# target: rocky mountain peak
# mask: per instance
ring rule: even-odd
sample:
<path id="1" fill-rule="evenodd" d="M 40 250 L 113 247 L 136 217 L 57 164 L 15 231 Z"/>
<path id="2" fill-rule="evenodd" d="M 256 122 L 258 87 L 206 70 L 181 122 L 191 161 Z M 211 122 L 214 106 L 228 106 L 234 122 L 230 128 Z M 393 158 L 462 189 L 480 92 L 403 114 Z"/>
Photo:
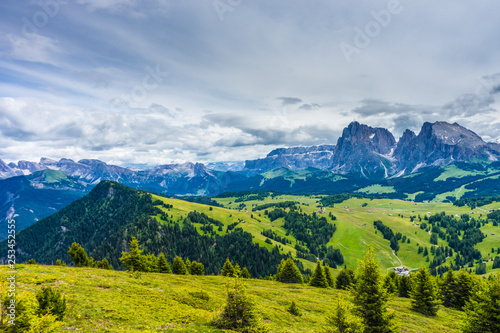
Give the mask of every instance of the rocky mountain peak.
<path id="1" fill-rule="evenodd" d="M 399 168 L 410 172 L 424 166 L 435 165 L 440 165 L 456 161 L 468 161 L 472 159 L 497 160 L 499 153 L 493 146 L 487 144 L 475 133 L 456 123 L 449 123 L 440 121 L 433 123 L 424 123 L 418 136 L 404 135 L 398 143 L 394 156 L 398 161 Z"/>
<path id="2" fill-rule="evenodd" d="M 102 165 L 108 165 L 104 162 L 96 159 L 82 159 L 78 161 L 78 163 L 91 166 Z M 73 162 L 72 160 L 66 159 L 64 160 Z M 62 160 L 59 162 L 63 162 Z"/>
<path id="3" fill-rule="evenodd" d="M 371 150 L 380 154 L 388 154 L 396 143 L 394 136 L 386 128 L 374 128 L 360 123 L 356 121 L 349 124 L 343 131 L 341 138 L 339 138 L 337 145 L 336 150 L 341 151 L 345 145 L 352 145 L 353 147 L 360 146 L 365 146 Z"/>
<path id="4" fill-rule="evenodd" d="M 389 156 L 396 144 L 395 138 L 387 129 L 381 128 L 375 128 L 356 122 L 351 123 L 343 131 L 342 135 L 338 140 L 333 156 L 332 165 L 332 169 L 336 172 L 345 173 L 356 172 L 367 178 L 381 177 L 391 175 Z"/>

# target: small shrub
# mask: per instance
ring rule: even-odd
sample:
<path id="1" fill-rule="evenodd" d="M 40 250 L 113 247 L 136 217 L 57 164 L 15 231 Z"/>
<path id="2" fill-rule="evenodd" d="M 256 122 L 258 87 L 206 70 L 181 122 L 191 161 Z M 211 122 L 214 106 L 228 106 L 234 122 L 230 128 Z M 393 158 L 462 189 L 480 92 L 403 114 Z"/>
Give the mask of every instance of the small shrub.
<path id="1" fill-rule="evenodd" d="M 290 307 L 286 309 L 288 312 L 295 316 L 301 316 L 301 313 L 299 308 L 296 304 L 295 301 L 292 300 Z"/>
<path id="2" fill-rule="evenodd" d="M 36 298 L 39 304 L 37 315 L 42 316 L 50 313 L 51 314 L 57 317 L 58 321 L 62 321 L 64 317 L 66 309 L 66 301 L 65 297 L 62 297 L 59 291 L 54 289 L 50 286 L 46 286 L 40 290 L 36 294 Z"/>
<path id="3" fill-rule="evenodd" d="M 79 244 L 75 242 L 71 245 L 71 246 L 68 251 L 68 253 L 70 256 L 72 261 L 74 262 L 75 266 L 80 267 L 90 266 L 90 260 L 83 247 Z"/>
<path id="4" fill-rule="evenodd" d="M 226 283 L 227 293 L 227 304 L 213 322 L 214 326 L 218 328 L 236 330 L 242 332 L 266 332 L 267 328 L 259 323 L 254 312 L 254 304 L 246 293 L 245 287 L 237 277 L 234 281 L 234 285 L 230 283 Z"/>
<path id="5" fill-rule="evenodd" d="M 187 270 L 186 266 L 181 257 L 178 256 L 174 258 L 173 267 L 172 267 L 174 275 L 175 274 L 180 275 L 184 275 L 188 274 L 188 270 Z"/>
<path id="6" fill-rule="evenodd" d="M 235 275 L 235 270 L 229 258 L 227 258 L 223 266 L 221 273 L 222 276 L 234 277 Z"/>

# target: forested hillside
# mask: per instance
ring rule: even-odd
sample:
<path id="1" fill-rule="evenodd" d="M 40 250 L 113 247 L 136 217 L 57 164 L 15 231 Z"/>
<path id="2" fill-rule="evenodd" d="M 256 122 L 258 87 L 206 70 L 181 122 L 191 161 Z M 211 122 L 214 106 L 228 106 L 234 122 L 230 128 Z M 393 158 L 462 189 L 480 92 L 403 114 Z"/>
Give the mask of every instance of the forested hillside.
<path id="1" fill-rule="evenodd" d="M 95 260 L 107 259 L 114 268 L 121 268 L 119 260 L 122 251 L 127 251 L 131 234 L 137 238 L 147 252 L 157 254 L 163 252 L 170 262 L 177 255 L 205 263 L 205 271 L 209 274 L 216 274 L 226 258 L 230 257 L 242 266 L 246 266 L 253 276 L 265 276 L 271 273 L 270 268 L 277 265 L 284 256 L 277 249 L 270 251 L 252 242 L 252 235 L 236 228 L 223 236 L 209 233 L 204 235 L 200 234 L 193 224 L 196 215 L 192 214 L 180 223 L 162 212 L 160 208 L 154 206 L 151 195 L 145 192 L 129 188 L 116 182 L 104 181 L 94 188 L 89 195 L 74 202 L 62 210 L 22 231 L 16 235 L 16 243 L 19 254 L 17 260 L 21 262 L 33 258 L 38 262 L 50 264 L 60 259 L 69 263 L 68 248 L 74 242 L 81 244 Z M 7 241 L 0 243 L 0 253 L 7 253 Z M 213 221 L 207 220 L 207 226 L 213 225 Z M 158 221 L 154 216 L 158 215 Z"/>

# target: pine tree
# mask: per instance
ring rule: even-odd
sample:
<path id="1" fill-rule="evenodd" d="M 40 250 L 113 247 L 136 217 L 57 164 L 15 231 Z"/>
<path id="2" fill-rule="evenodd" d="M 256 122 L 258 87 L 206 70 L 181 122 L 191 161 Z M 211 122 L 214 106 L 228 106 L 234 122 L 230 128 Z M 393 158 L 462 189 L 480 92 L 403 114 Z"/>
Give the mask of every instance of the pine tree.
<path id="1" fill-rule="evenodd" d="M 346 290 L 350 288 L 355 282 L 355 275 L 354 273 L 351 269 L 347 268 L 343 268 L 339 273 L 336 278 L 336 282 L 335 284 L 337 289 L 341 289 Z"/>
<path id="2" fill-rule="evenodd" d="M 251 275 L 246 267 L 244 267 L 242 271 L 241 276 L 242 278 L 247 279 L 251 278 Z"/>
<path id="3" fill-rule="evenodd" d="M 312 286 L 324 288 L 328 288 L 329 286 L 322 268 L 320 260 L 317 260 L 316 266 L 314 271 L 309 282 L 309 285 Z"/>
<path id="4" fill-rule="evenodd" d="M 191 274 L 194 275 L 204 275 L 204 265 L 195 261 L 194 261 L 192 262 L 191 263 Z"/>
<path id="5" fill-rule="evenodd" d="M 340 295 L 338 299 L 332 312 L 327 313 L 326 320 L 327 326 L 324 331 L 328 333 L 356 333 L 365 331 L 365 326 L 362 319 L 353 312 L 353 306 Z"/>
<path id="6" fill-rule="evenodd" d="M 286 309 L 289 313 L 295 316 L 301 316 L 301 313 L 299 308 L 295 302 L 296 301 L 292 300 L 290 307 Z"/>
<path id="7" fill-rule="evenodd" d="M 439 308 L 440 300 L 439 300 L 437 287 L 433 277 L 425 267 L 419 270 L 413 277 L 413 283 L 412 290 L 410 293 L 412 307 L 415 311 L 431 316 L 435 316 Z"/>
<path id="8" fill-rule="evenodd" d="M 246 293 L 245 287 L 238 278 L 234 280 L 234 285 L 226 284 L 227 292 L 227 303 L 223 310 L 213 322 L 214 326 L 218 328 L 229 329 L 248 332 L 253 332 L 247 329 L 256 326 L 256 317 L 254 311 L 254 305 Z"/>
<path id="9" fill-rule="evenodd" d="M 398 296 L 400 297 L 409 298 L 409 293 L 411 289 L 411 280 L 410 276 L 408 276 L 404 275 L 400 277 L 398 289 Z"/>
<path id="10" fill-rule="evenodd" d="M 292 258 L 288 258 L 287 260 L 282 260 L 278 269 L 278 273 L 275 280 L 285 283 L 303 283 L 303 277 L 298 268 L 296 264 Z"/>
<path id="11" fill-rule="evenodd" d="M 396 328 L 393 319 L 395 314 L 387 312 L 387 304 L 388 296 L 387 292 L 383 286 L 382 275 L 379 263 L 374 258 L 374 253 L 373 246 L 369 246 L 365 253 L 364 260 L 359 262 L 358 272 L 355 285 L 351 289 L 357 314 L 362 318 L 365 325 L 364 333 L 395 332 Z"/>
<path id="12" fill-rule="evenodd" d="M 36 293 L 36 298 L 39 304 L 37 311 L 37 315 L 42 316 L 50 313 L 55 316 L 56 316 L 59 321 L 63 321 L 66 310 L 66 301 L 65 297 L 62 297 L 60 292 L 54 289 L 50 286 L 45 286 Z"/>
<path id="13" fill-rule="evenodd" d="M 227 258 L 223 266 L 221 273 L 222 276 L 234 277 L 235 275 L 235 270 L 229 258 Z"/>
<path id="14" fill-rule="evenodd" d="M 327 281 L 328 285 L 330 288 L 334 288 L 335 287 L 335 283 L 332 276 L 329 265 L 327 264 L 325 264 L 324 269 L 325 277 Z"/>
<path id="15" fill-rule="evenodd" d="M 147 254 L 149 255 L 145 255 L 141 256 L 142 267 L 142 271 L 147 272 L 159 272 L 158 267 L 158 259 L 155 255 L 151 254 Z"/>
<path id="16" fill-rule="evenodd" d="M 186 266 L 181 257 L 177 256 L 174 259 L 172 270 L 173 270 L 173 274 L 182 275 L 186 275 L 188 274 Z"/>
<path id="17" fill-rule="evenodd" d="M 188 274 L 192 274 L 191 271 L 191 262 L 188 257 L 185 262 L 186 269 L 188 273 Z"/>
<path id="18" fill-rule="evenodd" d="M 241 268 L 237 262 L 236 265 L 234 267 L 235 276 L 237 277 L 241 277 Z"/>
<path id="19" fill-rule="evenodd" d="M 500 332 L 500 274 L 496 273 L 489 281 L 485 282 L 481 281 L 476 285 L 474 294 L 471 298 L 469 303 L 465 307 L 466 316 L 462 330 L 465 333 L 474 333 L 478 332 L 487 333 L 496 333 Z"/>
<path id="20" fill-rule="evenodd" d="M 79 244 L 75 242 L 71 245 L 71 246 L 68 251 L 69 256 L 70 255 L 71 259 L 77 267 L 85 267 L 90 265 L 90 260 L 83 247 Z"/>
<path id="21" fill-rule="evenodd" d="M 454 307 L 459 308 L 457 309 L 462 309 L 470 299 L 472 297 L 474 288 L 476 283 L 476 277 L 461 269 L 457 273 L 455 277 L 455 302 Z"/>
<path id="22" fill-rule="evenodd" d="M 108 260 L 105 258 L 100 261 L 97 261 L 96 264 L 97 268 L 105 269 L 110 270 L 114 269 L 113 268 L 110 264 Z"/>
<path id="23" fill-rule="evenodd" d="M 393 279 L 392 279 L 390 275 L 386 275 L 383 281 L 384 287 L 386 290 L 388 294 L 392 294 L 396 293 L 397 289 Z"/>
<path id="24" fill-rule="evenodd" d="M 172 273 L 172 270 L 165 256 L 162 251 L 159 256 L 158 259 L 158 269 L 159 273 Z"/>
<path id="25" fill-rule="evenodd" d="M 441 282 L 441 299 L 444 307 L 455 307 L 456 302 L 455 298 L 456 296 L 456 284 L 452 267 L 443 275 Z"/>
<path id="26" fill-rule="evenodd" d="M 140 249 L 138 241 L 133 235 L 130 244 L 130 252 L 122 252 L 122 256 L 119 260 L 123 263 L 126 268 L 131 271 L 144 271 L 142 255 L 143 250 Z"/>

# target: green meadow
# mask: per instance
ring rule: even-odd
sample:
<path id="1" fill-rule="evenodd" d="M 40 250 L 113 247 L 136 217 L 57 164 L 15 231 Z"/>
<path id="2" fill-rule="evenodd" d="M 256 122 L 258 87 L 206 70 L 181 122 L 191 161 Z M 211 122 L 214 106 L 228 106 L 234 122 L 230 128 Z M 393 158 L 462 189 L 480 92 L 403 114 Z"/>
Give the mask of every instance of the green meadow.
<path id="1" fill-rule="evenodd" d="M 232 279 L 220 276 L 183 276 L 168 274 L 151 273 L 133 274 L 121 271 L 109 271 L 99 269 L 34 265 L 17 265 L 17 290 L 33 297 L 35 292 L 44 286 L 49 285 L 59 290 L 67 298 L 67 310 L 62 331 L 99 332 L 225 332 L 211 327 L 210 323 L 224 305 L 226 300 L 226 283 Z M 325 315 L 339 295 L 349 296 L 347 292 L 330 289 L 315 288 L 306 285 L 288 284 L 264 280 L 251 279 L 244 280 L 255 306 L 256 314 L 270 326 L 272 332 L 319 332 L 325 323 Z M 401 332 L 459 332 L 464 312 L 441 308 L 436 317 L 427 317 L 411 310 L 409 298 L 390 297 L 388 307 L 395 311 L 398 324 Z M 302 311 L 302 316 L 293 316 L 285 310 L 293 299 Z M 6 266 L 0 266 L 0 277 L 4 282 L 9 270 Z"/>
<path id="2" fill-rule="evenodd" d="M 352 198 L 332 207 L 325 207 L 323 215 L 338 228 L 328 244 L 340 249 L 345 259 L 345 265 L 353 269 L 357 268 L 357 260 L 361 259 L 368 244 L 374 243 L 377 258 L 381 263 L 382 269 L 386 270 L 392 267 L 403 266 L 413 269 L 428 265 L 423 254 L 417 254 L 418 246 L 431 248 L 430 234 L 416 225 L 425 222 L 423 217 L 442 212 L 451 215 L 469 214 L 477 219 L 485 219 L 489 209 L 500 209 L 500 202 L 471 210 L 468 206 L 458 207 L 448 203 L 435 202 L 423 203 L 393 199 L 376 199 Z M 290 233 L 287 237 L 283 217 L 271 222 L 263 211 L 252 212 L 252 208 L 258 205 L 288 201 L 298 202 L 302 211 L 311 214 L 319 210 L 319 201 L 322 196 L 280 195 L 274 197 L 269 196 L 262 200 L 252 200 L 236 202 L 236 197 L 214 199 L 225 207 L 215 207 L 188 202 L 177 199 L 154 196 L 154 200 L 159 199 L 174 206 L 169 210 L 162 208 L 169 214 L 179 218 L 194 210 L 203 213 L 228 225 L 232 223 L 242 221 L 237 225 L 254 236 L 254 242 L 269 249 L 278 244 L 282 253 L 295 255 L 295 238 Z M 483 258 L 488 261 L 487 268 L 491 267 L 494 256 L 490 249 L 500 247 L 500 228 L 487 223 L 481 230 L 487 234 L 487 238 L 475 247 L 481 251 Z M 389 246 L 389 242 L 372 226 L 375 220 L 380 220 L 394 231 L 406 236 L 411 242 L 400 243 L 400 249 L 396 256 Z M 272 229 L 277 235 L 292 240 L 291 244 L 284 245 L 273 240 L 271 244 L 266 243 L 266 237 L 260 233 L 267 229 Z M 300 258 L 306 268 L 314 269 L 314 263 Z M 448 242 L 438 239 L 438 246 L 446 246 Z M 330 212 L 336 217 L 335 222 L 328 218 Z M 411 215 L 415 217 L 413 223 L 410 219 Z M 219 234 L 227 232 L 223 229 Z M 430 261 L 434 257 L 430 253 Z M 270 206 L 269 211 L 275 209 Z"/>

